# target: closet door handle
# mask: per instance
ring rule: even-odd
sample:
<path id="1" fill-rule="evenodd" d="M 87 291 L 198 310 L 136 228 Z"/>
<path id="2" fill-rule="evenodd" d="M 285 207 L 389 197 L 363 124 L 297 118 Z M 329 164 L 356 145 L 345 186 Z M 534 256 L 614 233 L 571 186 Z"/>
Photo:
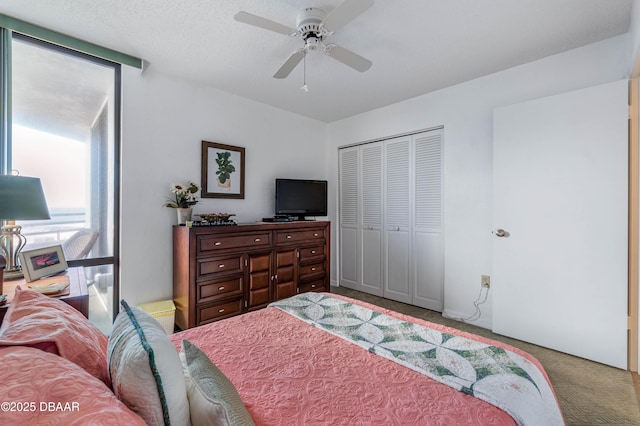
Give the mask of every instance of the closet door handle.
<path id="1" fill-rule="evenodd" d="M 509 235 L 509 233 L 503 229 L 498 229 L 493 233 L 498 237 L 508 237 Z"/>

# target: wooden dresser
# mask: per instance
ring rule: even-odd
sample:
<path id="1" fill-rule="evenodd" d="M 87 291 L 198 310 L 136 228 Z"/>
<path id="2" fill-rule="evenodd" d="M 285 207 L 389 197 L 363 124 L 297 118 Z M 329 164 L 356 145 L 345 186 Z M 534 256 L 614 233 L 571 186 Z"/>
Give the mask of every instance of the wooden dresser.
<path id="1" fill-rule="evenodd" d="M 173 226 L 173 291 L 176 310 L 176 325 L 182 330 L 268 306 L 270 302 L 308 291 L 330 291 L 329 249 L 330 245 L 330 222 L 320 221 L 244 224 L 233 226 L 217 226 L 197 227 Z"/>

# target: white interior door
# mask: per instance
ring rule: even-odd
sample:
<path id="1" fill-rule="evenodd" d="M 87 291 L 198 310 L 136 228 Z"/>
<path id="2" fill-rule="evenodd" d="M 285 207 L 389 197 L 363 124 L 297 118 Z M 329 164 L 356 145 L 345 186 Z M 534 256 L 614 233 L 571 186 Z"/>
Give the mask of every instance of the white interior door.
<path id="1" fill-rule="evenodd" d="M 492 295 L 493 299 L 493 328 L 495 332 L 617 367 L 627 367 L 627 174 L 628 139 L 627 132 L 627 81 L 620 81 L 494 110 L 494 230 L 503 229 L 507 234 L 493 239 Z"/>
<path id="2" fill-rule="evenodd" d="M 363 145 L 360 150 L 361 154 L 361 165 L 362 175 L 360 181 L 361 185 L 362 209 L 362 239 L 361 243 L 362 251 L 362 291 L 379 296 L 383 295 L 382 275 L 383 265 L 382 259 L 383 237 L 382 227 L 383 221 L 383 157 L 382 142 Z"/>
<path id="3" fill-rule="evenodd" d="M 411 250 L 410 233 L 411 192 L 410 182 L 411 170 L 410 160 L 411 136 L 389 139 L 385 144 L 385 178 L 385 263 L 384 297 L 406 303 L 412 303 L 412 293 L 410 285 L 410 270 L 409 266 Z"/>
<path id="4" fill-rule="evenodd" d="M 414 136 L 414 156 L 413 160 L 415 173 L 414 184 L 413 246 L 412 255 L 414 287 L 412 304 L 436 311 L 442 312 L 444 303 L 443 249 L 442 219 L 442 193 L 443 189 L 442 172 L 443 129 L 438 129 Z"/>
<path id="5" fill-rule="evenodd" d="M 340 237 L 339 242 L 339 284 L 352 289 L 358 289 L 360 280 L 359 273 L 359 248 L 358 244 L 359 226 L 358 217 L 359 213 L 358 192 L 358 149 L 355 147 L 341 150 L 339 154 L 339 178 L 340 190 L 339 207 L 340 211 L 339 224 Z"/>

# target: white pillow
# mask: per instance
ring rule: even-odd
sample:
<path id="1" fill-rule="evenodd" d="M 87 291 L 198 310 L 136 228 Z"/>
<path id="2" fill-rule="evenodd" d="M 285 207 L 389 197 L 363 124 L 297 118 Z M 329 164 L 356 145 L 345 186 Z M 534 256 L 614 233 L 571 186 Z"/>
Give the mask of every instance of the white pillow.
<path id="1" fill-rule="evenodd" d="M 187 340 L 182 340 L 182 350 L 180 354 L 187 386 L 187 392 L 190 408 L 192 426 L 250 426 L 254 424 L 236 389 L 232 383 L 213 363 L 204 352 Z"/>
<path id="2" fill-rule="evenodd" d="M 176 348 L 170 341 L 161 325 L 150 315 L 134 307 L 130 307 L 123 299 L 121 303 L 124 310 L 117 316 L 112 328 L 107 350 L 109 371 L 114 392 L 118 399 L 139 415 L 150 425 L 171 425 L 178 426 L 189 425 L 189 408 L 186 392 L 186 387 L 180 359 Z"/>

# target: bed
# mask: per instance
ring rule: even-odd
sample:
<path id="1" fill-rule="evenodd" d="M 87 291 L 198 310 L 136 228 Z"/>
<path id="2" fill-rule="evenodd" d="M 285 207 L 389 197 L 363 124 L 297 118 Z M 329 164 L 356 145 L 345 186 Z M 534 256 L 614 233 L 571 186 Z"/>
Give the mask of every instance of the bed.
<path id="1" fill-rule="evenodd" d="M 28 314 L 21 314 L 14 299 L 0 331 L 0 374 L 3 378 L 0 401 L 14 405 L 0 409 L 0 424 L 91 424 L 141 424 L 168 424 L 347 425 L 451 425 L 564 424 L 554 392 L 541 365 L 530 355 L 507 345 L 329 293 L 305 293 L 273 303 L 270 307 L 166 336 L 156 320 L 123 302 L 123 312 L 117 317 L 109 340 L 95 335 L 89 324 L 74 324 L 66 334 L 82 333 L 86 335 L 70 344 L 58 335 L 74 311 L 59 301 L 21 290 Z M 91 347 L 91 357 L 81 357 L 77 352 L 82 345 Z M 22 321 L 37 325 L 12 330 Z M 34 407 L 18 407 L 18 403 L 36 403 Z"/>

